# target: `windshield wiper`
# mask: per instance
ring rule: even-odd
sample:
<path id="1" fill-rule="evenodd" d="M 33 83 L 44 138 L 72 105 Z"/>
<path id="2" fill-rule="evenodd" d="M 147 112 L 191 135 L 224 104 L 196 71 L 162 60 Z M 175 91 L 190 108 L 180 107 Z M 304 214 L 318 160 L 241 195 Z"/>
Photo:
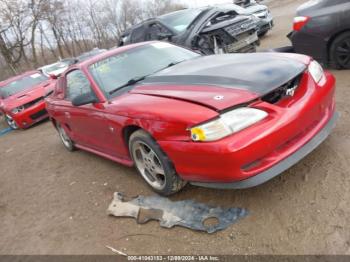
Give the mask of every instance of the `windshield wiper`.
<path id="1" fill-rule="evenodd" d="M 124 84 L 113 90 L 108 93 L 111 95 L 123 88 L 127 87 L 131 85 L 133 85 L 145 79 L 148 76 L 143 76 L 139 77 L 136 77 L 131 79 Z"/>
<path id="2" fill-rule="evenodd" d="M 150 75 L 145 75 L 147 76 L 136 77 L 131 79 L 124 84 L 113 90 L 108 93 L 111 95 L 123 88 L 127 87 L 131 85 L 133 85 L 143 80 Z M 184 61 L 179 61 L 177 62 L 173 62 L 169 64 L 165 67 L 153 73 L 153 74 L 161 71 L 165 69 L 176 65 Z"/>
<path id="3" fill-rule="evenodd" d="M 183 62 L 184 60 L 176 62 L 172 62 L 165 67 L 164 67 L 154 73 L 157 73 L 164 70 L 168 68 L 176 65 Z"/>

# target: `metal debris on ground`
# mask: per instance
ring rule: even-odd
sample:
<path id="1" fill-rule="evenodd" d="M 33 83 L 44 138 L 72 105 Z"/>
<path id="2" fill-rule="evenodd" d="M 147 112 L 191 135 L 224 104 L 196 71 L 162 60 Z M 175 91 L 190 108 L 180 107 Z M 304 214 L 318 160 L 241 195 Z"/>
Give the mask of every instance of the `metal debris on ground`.
<path id="1" fill-rule="evenodd" d="M 240 219 L 248 215 L 248 211 L 246 209 L 238 208 L 231 208 L 213 207 L 202 203 L 198 203 L 192 200 L 186 200 L 174 202 L 166 198 L 158 196 L 149 196 L 151 197 L 139 196 L 128 200 L 123 194 L 116 192 L 114 194 L 114 198 L 108 209 L 108 214 L 118 217 L 132 217 L 136 219 L 138 224 L 143 224 L 151 220 L 158 220 L 161 226 L 167 228 L 171 228 L 176 225 L 200 231 L 205 231 L 209 233 L 213 233 L 220 230 L 223 230 Z"/>
<path id="2" fill-rule="evenodd" d="M 123 252 L 116 249 L 112 247 L 108 246 L 105 247 L 107 248 L 113 252 L 113 253 L 123 256 L 129 256 Z"/>

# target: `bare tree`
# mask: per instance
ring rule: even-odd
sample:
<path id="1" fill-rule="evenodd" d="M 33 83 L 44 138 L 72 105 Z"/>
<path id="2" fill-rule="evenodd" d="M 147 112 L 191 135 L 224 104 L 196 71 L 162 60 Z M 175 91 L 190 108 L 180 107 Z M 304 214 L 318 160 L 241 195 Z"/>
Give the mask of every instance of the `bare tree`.
<path id="1" fill-rule="evenodd" d="M 177 0 L 60 0 L 0 0 L 0 67 L 4 64 L 15 74 L 23 69 L 36 68 L 41 65 L 67 56 L 76 56 L 95 47 L 108 48 L 116 45 L 123 32 L 133 25 L 145 19 L 183 8 L 185 6 L 177 4 Z"/>

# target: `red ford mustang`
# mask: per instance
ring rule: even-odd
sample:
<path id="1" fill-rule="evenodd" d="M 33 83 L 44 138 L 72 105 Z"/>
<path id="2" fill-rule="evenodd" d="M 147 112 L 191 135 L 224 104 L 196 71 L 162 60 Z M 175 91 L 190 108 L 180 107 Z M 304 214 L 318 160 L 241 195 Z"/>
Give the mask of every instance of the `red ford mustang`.
<path id="1" fill-rule="evenodd" d="M 44 95 L 54 88 L 54 82 L 38 71 L 30 71 L 4 81 L 0 83 L 0 111 L 4 114 L 7 124 L 13 129 L 21 128 L 22 129 L 26 128 L 48 117 L 45 107 Z"/>
<path id="2" fill-rule="evenodd" d="M 335 78 L 329 73 L 324 71 L 318 63 L 303 55 L 271 53 L 238 54 L 203 56 L 183 48 L 162 42 L 149 42 L 124 47 L 113 50 L 71 67 L 58 81 L 54 94 L 47 99 L 47 109 L 65 147 L 70 150 L 80 148 L 129 166 L 135 165 L 139 173 L 156 192 L 167 195 L 177 192 L 188 182 L 195 185 L 223 189 L 252 187 L 265 182 L 276 176 L 302 159 L 324 141 L 334 127 L 337 116 L 334 103 Z"/>

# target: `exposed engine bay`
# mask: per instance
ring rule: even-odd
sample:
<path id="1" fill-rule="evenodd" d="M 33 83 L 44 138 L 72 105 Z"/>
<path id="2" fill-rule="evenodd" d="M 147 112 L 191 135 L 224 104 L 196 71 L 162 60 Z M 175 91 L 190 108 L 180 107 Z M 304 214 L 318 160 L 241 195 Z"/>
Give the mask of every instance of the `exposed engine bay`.
<path id="1" fill-rule="evenodd" d="M 206 25 L 194 40 L 192 44 L 194 48 L 199 48 L 206 54 L 217 54 L 241 52 L 255 52 L 259 41 L 256 30 L 256 21 L 250 18 L 237 22 L 236 21 L 238 14 L 234 11 L 227 12 L 221 12 L 210 19 Z"/>
<path id="2" fill-rule="evenodd" d="M 147 20 L 129 29 L 122 35 L 122 39 L 119 45 L 125 45 L 145 41 L 158 40 L 167 41 L 199 51 L 206 55 L 215 54 L 230 53 L 255 52 L 257 44 L 259 46 L 258 31 L 258 20 L 256 16 L 246 13 L 245 9 L 233 4 L 229 4 L 195 9 L 185 9 Z"/>

